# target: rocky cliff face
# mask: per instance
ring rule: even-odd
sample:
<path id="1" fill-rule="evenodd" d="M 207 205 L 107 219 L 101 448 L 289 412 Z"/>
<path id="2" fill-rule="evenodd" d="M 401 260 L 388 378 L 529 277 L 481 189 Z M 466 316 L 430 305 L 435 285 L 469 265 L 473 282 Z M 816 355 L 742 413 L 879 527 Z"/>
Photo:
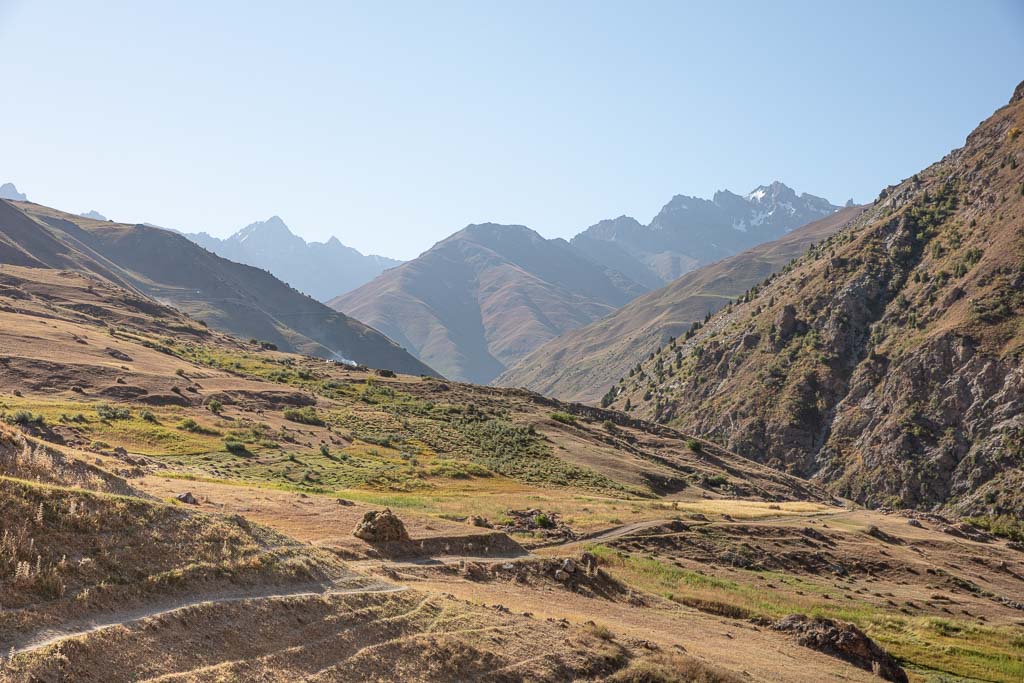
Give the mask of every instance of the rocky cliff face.
<path id="1" fill-rule="evenodd" d="M 608 394 L 615 406 L 714 437 L 740 453 L 827 484 L 833 491 L 873 505 L 950 506 L 961 512 L 992 514 L 1021 510 L 1024 454 L 1024 169 L 1024 102 L 1017 96 L 970 135 L 965 146 L 909 180 L 882 191 L 874 206 L 850 226 L 818 246 L 683 338 L 671 341 L 634 368 Z"/>

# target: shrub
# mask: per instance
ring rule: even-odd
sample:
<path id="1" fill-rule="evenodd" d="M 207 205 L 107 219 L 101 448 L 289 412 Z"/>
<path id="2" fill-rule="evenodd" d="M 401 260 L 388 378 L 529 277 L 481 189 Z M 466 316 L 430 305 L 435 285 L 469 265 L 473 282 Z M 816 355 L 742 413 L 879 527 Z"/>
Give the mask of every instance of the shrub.
<path id="1" fill-rule="evenodd" d="M 217 415 L 221 413 L 223 408 L 223 404 L 219 400 L 215 399 L 210 399 L 207 403 L 207 407 L 210 412 Z"/>
<path id="2" fill-rule="evenodd" d="M 329 447 L 325 444 L 321 444 L 319 449 L 322 456 L 329 458 L 331 455 Z"/>
<path id="3" fill-rule="evenodd" d="M 201 425 L 192 418 L 186 418 L 179 424 L 179 428 L 189 432 L 196 433 L 203 431 Z"/>
<path id="4" fill-rule="evenodd" d="M 100 418 L 104 420 L 123 420 L 130 419 L 131 415 L 130 409 L 126 408 L 112 406 L 108 404 L 102 404 L 97 407 L 97 412 Z"/>
<path id="5" fill-rule="evenodd" d="M 713 475 L 704 475 L 704 481 L 705 485 L 715 488 L 717 488 L 728 484 L 728 479 L 724 475 L 718 474 Z"/>
<path id="6" fill-rule="evenodd" d="M 553 520 L 545 513 L 538 513 L 533 519 L 534 522 L 538 527 L 547 529 L 548 528 L 553 528 L 554 524 Z"/>
<path id="7" fill-rule="evenodd" d="M 615 434 L 619 432 L 619 430 L 616 424 L 610 420 L 605 420 L 602 424 L 603 428 L 611 434 Z"/>
<path id="8" fill-rule="evenodd" d="M 686 440 L 686 445 L 689 450 L 695 453 L 703 453 L 703 446 L 700 441 L 693 438 L 690 438 Z"/>
<path id="9" fill-rule="evenodd" d="M 284 418 L 290 421 L 310 425 L 322 426 L 325 424 L 316 411 L 312 406 L 308 406 L 301 408 L 288 408 L 283 411 Z"/>
<path id="10" fill-rule="evenodd" d="M 25 426 L 35 425 L 42 426 L 46 423 L 43 415 L 35 415 L 29 411 L 25 410 L 20 410 L 4 419 L 10 424 Z"/>
<path id="11" fill-rule="evenodd" d="M 248 455 L 249 452 L 245 444 L 234 440 L 227 440 L 224 445 L 226 450 L 231 453 L 237 455 Z"/>
<path id="12" fill-rule="evenodd" d="M 139 417 L 144 421 L 150 423 L 157 424 L 158 420 L 155 414 L 151 410 L 145 409 L 139 413 Z"/>
<path id="13" fill-rule="evenodd" d="M 378 376 L 388 378 L 393 378 L 397 377 L 396 373 L 392 370 L 388 369 L 378 369 L 375 371 Z"/>
<path id="14" fill-rule="evenodd" d="M 259 341 L 260 348 L 264 350 L 277 351 L 278 349 L 277 345 L 271 342 L 267 341 Z"/>
<path id="15" fill-rule="evenodd" d="M 578 423 L 576 417 L 570 414 L 562 412 L 555 412 L 550 415 L 551 418 L 556 421 L 565 424 L 574 426 Z"/>
<path id="16" fill-rule="evenodd" d="M 179 368 L 175 370 L 175 375 L 176 375 L 180 377 L 185 377 L 186 375 L 185 371 L 183 368 Z"/>
<path id="17" fill-rule="evenodd" d="M 615 639 L 615 635 L 610 629 L 603 625 L 599 624 L 592 624 L 589 629 L 592 635 L 602 640 L 611 641 Z"/>

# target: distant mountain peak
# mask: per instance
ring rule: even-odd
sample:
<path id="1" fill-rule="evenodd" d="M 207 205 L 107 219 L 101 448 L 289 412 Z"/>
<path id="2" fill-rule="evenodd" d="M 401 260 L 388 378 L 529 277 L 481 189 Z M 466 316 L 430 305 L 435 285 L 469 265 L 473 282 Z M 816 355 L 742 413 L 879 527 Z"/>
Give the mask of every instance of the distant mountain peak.
<path id="1" fill-rule="evenodd" d="M 309 242 L 292 232 L 281 216 L 273 215 L 265 220 L 251 223 L 224 240 L 205 233 L 196 233 L 187 235 L 192 241 L 227 259 L 265 269 L 297 289 L 321 301 L 356 288 L 372 279 L 388 268 L 398 265 L 399 261 L 378 256 L 365 256 L 332 236 L 325 242 Z"/>
<path id="2" fill-rule="evenodd" d="M 94 210 L 89 210 L 89 211 L 79 214 L 83 217 L 101 221 L 106 221 L 109 219 L 100 213 Z"/>
<path id="3" fill-rule="evenodd" d="M 12 183 L 8 182 L 0 186 L 0 199 L 6 199 L 20 201 L 27 201 L 27 196 L 23 193 L 18 192 L 17 187 Z"/>
<path id="4" fill-rule="evenodd" d="M 821 198 L 804 193 L 800 195 L 781 181 L 775 180 L 742 196 L 726 189 L 716 191 L 711 200 L 680 194 L 673 196 L 646 227 L 631 219 L 598 222 L 572 239 L 572 244 L 586 251 L 591 259 L 650 287 L 657 287 L 673 280 L 693 268 L 733 255 L 758 244 L 778 238 L 796 228 L 832 214 L 840 208 Z"/>
<path id="5" fill-rule="evenodd" d="M 243 241 L 257 235 L 263 237 L 284 237 L 288 238 L 297 237 L 279 216 L 275 215 L 264 221 L 259 221 L 252 223 L 238 231 L 229 239 L 234 240 Z"/>

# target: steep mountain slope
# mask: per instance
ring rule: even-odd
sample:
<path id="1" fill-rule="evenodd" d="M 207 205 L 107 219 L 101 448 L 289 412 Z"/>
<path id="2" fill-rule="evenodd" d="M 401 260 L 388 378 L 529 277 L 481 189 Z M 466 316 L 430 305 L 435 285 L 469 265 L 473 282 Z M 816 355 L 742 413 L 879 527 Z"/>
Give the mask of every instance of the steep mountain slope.
<path id="1" fill-rule="evenodd" d="M 775 239 L 804 224 L 826 217 L 839 209 L 825 200 L 806 193 L 799 195 L 781 182 L 776 181 L 767 186 L 760 186 L 743 197 L 728 191 L 717 191 L 712 200 L 676 195 L 647 226 L 627 216 L 600 222 L 573 238 L 572 245 L 596 262 L 623 273 L 650 288 L 658 287 L 699 266 L 733 255 L 753 246 Z"/>
<path id="2" fill-rule="evenodd" d="M 374 366 L 419 374 L 433 372 L 382 334 L 295 291 L 263 270 L 227 261 L 199 247 L 182 236 L 169 231 L 138 225 L 134 226 L 87 219 L 31 203 L 0 201 L 0 263 L 40 268 L 65 269 L 91 273 L 114 285 L 174 306 L 220 330 L 273 343 L 279 347 L 328 358 L 344 358 Z"/>
<path id="3" fill-rule="evenodd" d="M 968 136 L 966 145 L 914 177 L 882 191 L 874 206 L 845 230 L 817 246 L 778 276 L 711 319 L 690 339 L 669 344 L 616 385 L 614 405 L 707 435 L 743 454 L 828 484 L 833 491 L 873 505 L 950 506 L 963 512 L 1019 515 L 1024 499 L 1024 199 L 1024 83 L 1009 102 Z"/>
<path id="4" fill-rule="evenodd" d="M 449 378 L 487 383 L 515 361 L 558 334 L 600 318 L 644 291 L 643 287 L 621 275 L 608 272 L 579 255 L 563 240 L 547 240 L 525 226 L 471 225 L 439 243 L 414 260 L 389 271 L 355 291 L 331 300 L 328 304 L 381 330 Z"/>
<path id="5" fill-rule="evenodd" d="M 782 238 L 688 273 L 662 288 L 639 297 L 607 317 L 553 339 L 525 357 L 492 382 L 498 386 L 521 386 L 562 399 L 592 403 L 597 402 L 612 384 L 636 363 L 668 340 L 687 331 L 694 322 L 703 321 L 709 312 L 714 312 L 804 252 L 811 245 L 832 235 L 861 213 L 862 207 L 851 207 L 788 233 Z"/>
<path id="6" fill-rule="evenodd" d="M 332 237 L 325 243 L 307 242 L 291 232 L 287 225 L 276 215 L 267 220 L 250 224 L 227 239 L 221 239 L 202 233 L 185 235 L 190 239 L 205 248 L 227 259 L 265 269 L 284 282 L 320 301 L 350 291 L 371 280 L 387 269 L 399 265 L 400 261 L 376 255 L 365 255 Z"/>

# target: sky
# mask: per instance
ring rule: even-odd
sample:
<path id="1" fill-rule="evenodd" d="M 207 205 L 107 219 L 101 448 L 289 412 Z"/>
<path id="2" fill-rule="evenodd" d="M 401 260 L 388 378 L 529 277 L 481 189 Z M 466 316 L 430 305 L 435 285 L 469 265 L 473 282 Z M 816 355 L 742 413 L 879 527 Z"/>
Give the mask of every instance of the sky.
<path id="1" fill-rule="evenodd" d="M 0 182 L 12 181 L 34 201 L 72 212 L 96 210 L 111 218 L 226 236 L 252 222 L 277 214 L 308 241 L 334 237 L 364 252 L 409 259 L 471 222 L 527 224 L 547 237 L 570 237 L 598 220 L 629 214 L 646 224 L 674 194 L 709 197 L 720 188 L 743 193 L 775 179 L 837 203 L 871 201 L 881 189 L 940 159 L 1008 98 L 1024 74 L 1024 2 L 1014 0 L 863 2 L 490 2 L 157 2 L 0 0 Z"/>

